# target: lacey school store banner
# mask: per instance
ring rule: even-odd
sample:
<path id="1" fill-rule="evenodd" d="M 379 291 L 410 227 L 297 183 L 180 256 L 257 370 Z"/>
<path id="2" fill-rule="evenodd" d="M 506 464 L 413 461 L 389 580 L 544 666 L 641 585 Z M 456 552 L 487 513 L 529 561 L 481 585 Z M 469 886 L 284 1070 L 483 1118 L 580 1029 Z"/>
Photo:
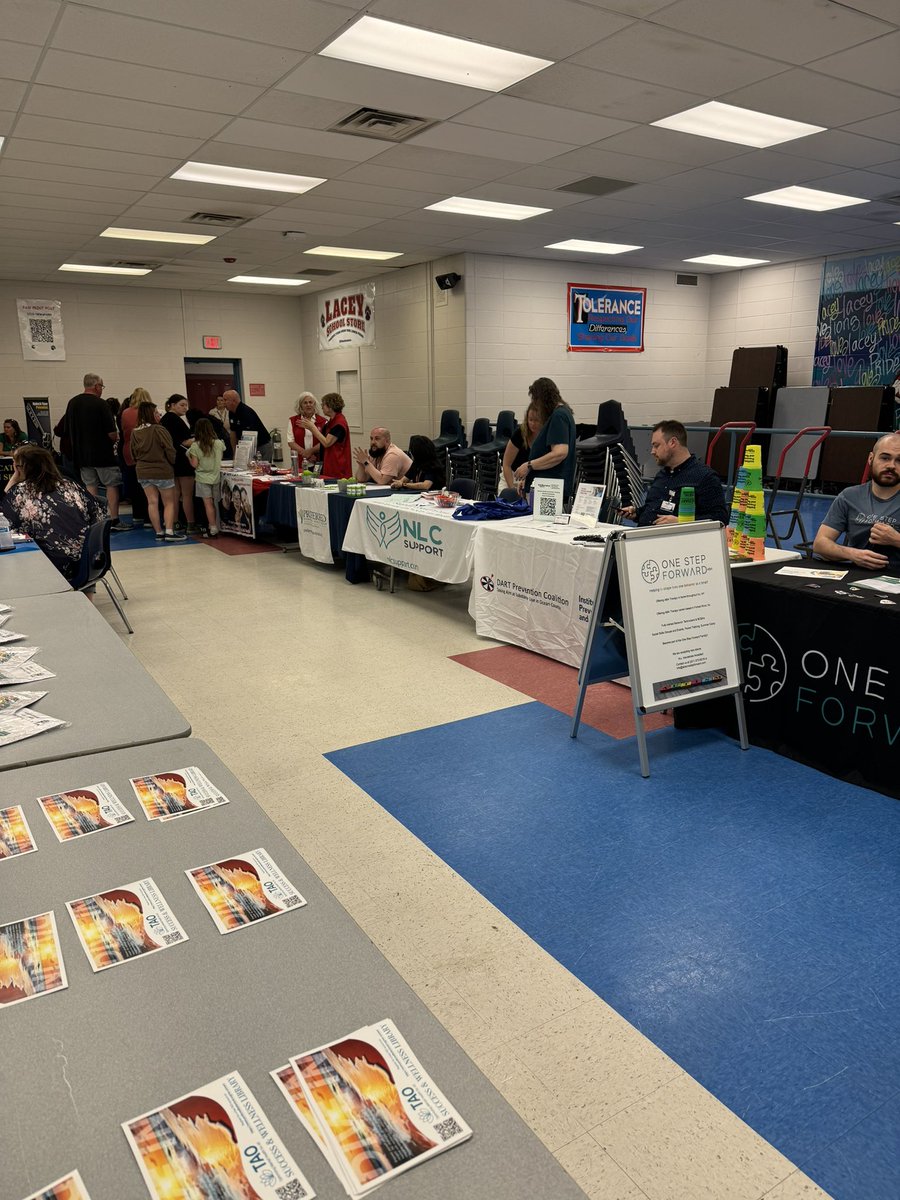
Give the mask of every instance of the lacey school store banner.
<path id="1" fill-rule="evenodd" d="M 318 300 L 319 312 L 319 350 L 327 350 L 375 344 L 375 283 L 367 283 L 335 291 L 321 293 Z"/>
<path id="2" fill-rule="evenodd" d="M 596 286 L 570 283 L 567 286 L 567 350 L 579 352 L 642 352 L 644 348 L 644 316 L 646 305 L 646 288 Z"/>

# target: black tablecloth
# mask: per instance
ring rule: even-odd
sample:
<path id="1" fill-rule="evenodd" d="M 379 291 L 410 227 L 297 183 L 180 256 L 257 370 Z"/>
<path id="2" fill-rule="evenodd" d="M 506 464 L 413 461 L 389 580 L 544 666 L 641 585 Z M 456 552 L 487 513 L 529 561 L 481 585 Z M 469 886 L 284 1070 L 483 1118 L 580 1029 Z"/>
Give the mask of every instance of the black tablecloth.
<path id="1" fill-rule="evenodd" d="M 900 598 L 853 586 L 857 581 L 872 578 L 872 573 L 853 569 L 840 581 L 777 575 L 778 565 L 740 569 L 732 575 L 745 682 L 744 695 L 751 741 L 839 777 L 900 798 Z M 730 700 L 703 702 L 675 710 L 678 727 L 716 725 L 734 733 L 734 706 Z"/>

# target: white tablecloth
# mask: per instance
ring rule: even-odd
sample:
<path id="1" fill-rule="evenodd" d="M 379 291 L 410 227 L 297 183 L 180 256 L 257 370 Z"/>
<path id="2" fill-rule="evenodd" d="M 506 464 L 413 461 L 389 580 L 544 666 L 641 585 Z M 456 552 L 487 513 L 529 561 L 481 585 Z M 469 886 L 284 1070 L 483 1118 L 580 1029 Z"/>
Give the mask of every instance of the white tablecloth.
<path id="1" fill-rule="evenodd" d="M 307 487 L 297 487 L 295 491 L 299 546 L 302 555 L 322 563 L 333 564 L 334 559 L 331 551 L 328 500 L 329 490 L 325 488 Z"/>
<path id="2" fill-rule="evenodd" d="M 343 543 L 344 552 L 363 554 L 368 559 L 447 583 L 464 583 L 470 576 L 476 535 L 485 523 L 454 521 L 451 510 L 439 508 L 431 502 L 411 500 L 408 495 L 394 495 L 377 499 L 360 500 L 354 505 Z"/>

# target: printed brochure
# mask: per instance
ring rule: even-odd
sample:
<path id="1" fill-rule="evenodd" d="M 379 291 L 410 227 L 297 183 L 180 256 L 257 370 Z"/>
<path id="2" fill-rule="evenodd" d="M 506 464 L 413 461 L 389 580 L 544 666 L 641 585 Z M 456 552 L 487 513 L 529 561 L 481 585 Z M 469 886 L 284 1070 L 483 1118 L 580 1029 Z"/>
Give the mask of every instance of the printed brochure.
<path id="1" fill-rule="evenodd" d="M 47 1187 L 24 1198 L 24 1200 L 91 1200 L 78 1170 L 59 1179 Z"/>
<path id="2" fill-rule="evenodd" d="M 38 802 L 61 843 L 131 822 L 135 819 L 107 783 L 101 783 L 39 798 Z"/>
<path id="3" fill-rule="evenodd" d="M 848 574 L 847 570 L 820 568 L 797 567 L 785 566 L 775 571 L 775 575 L 781 575 L 814 579 L 822 579 L 841 580 Z"/>
<path id="4" fill-rule="evenodd" d="M 322 1128 L 311 1109 L 298 1077 L 291 1062 L 269 1073 L 292 1107 L 301 1123 L 334 1170 L 340 1176 L 340 1169 L 332 1159 L 329 1146 L 324 1139 Z"/>
<path id="5" fill-rule="evenodd" d="M 0 649 L 0 666 L 4 667 L 30 660 L 38 651 L 39 647 L 6 647 Z"/>
<path id="6" fill-rule="evenodd" d="M 36 851 L 37 848 L 26 819 L 22 806 L 11 806 L 0 810 L 0 860 L 21 856 Z"/>
<path id="7" fill-rule="evenodd" d="M 865 588 L 891 595 L 896 595 L 900 594 L 900 578 L 895 576 L 884 575 L 872 577 L 871 579 L 859 579 L 854 581 L 851 586 Z"/>
<path id="8" fill-rule="evenodd" d="M 198 768 L 189 767 L 137 777 L 130 780 L 132 788 L 148 820 L 165 820 L 228 803 L 227 799 Z"/>
<path id="9" fill-rule="evenodd" d="M 0 747 L 26 739 L 36 735 L 69 724 L 63 720 L 55 718 L 27 709 L 21 709 L 15 712 L 0 715 Z"/>
<path id="10" fill-rule="evenodd" d="M 385 1020 L 291 1059 L 311 1110 L 320 1125 L 330 1149 L 329 1160 L 339 1168 L 339 1177 L 350 1196 L 363 1196 L 383 1182 L 470 1137 L 471 1129 L 435 1086 L 392 1023 Z"/>
<path id="11" fill-rule="evenodd" d="M 7 1007 L 67 988 L 67 978 L 60 947 L 54 913 L 51 911 L 0 926 L 0 1007 Z"/>
<path id="12" fill-rule="evenodd" d="M 252 1200 L 311 1200 L 316 1194 L 268 1123 L 268 1119 L 239 1074 L 233 1073 L 122 1125 L 152 1200 Z"/>
<path id="13" fill-rule="evenodd" d="M 0 714 L 15 712 L 22 708 L 27 707 L 41 699 L 47 695 L 47 691 L 21 692 L 0 693 Z"/>
<path id="14" fill-rule="evenodd" d="M 285 877 L 265 850 L 259 848 L 203 866 L 189 869 L 185 872 L 213 919 L 220 933 L 226 934 L 250 924 L 265 920 L 306 904 L 305 899 Z"/>
<path id="15" fill-rule="evenodd" d="M 83 948 L 95 973 L 144 955 L 151 954 L 189 939 L 151 877 L 131 883 L 81 898 L 66 905 Z"/>
<path id="16" fill-rule="evenodd" d="M 606 488 L 605 484 L 580 483 L 572 505 L 571 514 L 574 522 L 580 525 L 591 527 L 598 523 Z"/>
<path id="17" fill-rule="evenodd" d="M 14 631 L 4 629 L 0 629 L 0 644 L 10 643 L 24 640 L 25 636 L 24 634 L 15 633 Z"/>

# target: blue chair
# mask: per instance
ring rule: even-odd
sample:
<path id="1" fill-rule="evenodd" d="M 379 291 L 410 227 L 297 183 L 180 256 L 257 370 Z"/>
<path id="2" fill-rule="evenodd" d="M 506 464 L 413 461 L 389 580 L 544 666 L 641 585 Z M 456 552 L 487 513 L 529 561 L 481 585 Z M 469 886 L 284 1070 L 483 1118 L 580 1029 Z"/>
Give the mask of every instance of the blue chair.
<path id="1" fill-rule="evenodd" d="M 95 586 L 97 582 L 102 582 L 118 613 L 130 634 L 134 632 L 119 601 L 110 586 L 106 576 L 112 570 L 110 538 L 111 519 L 107 518 L 89 527 L 85 538 L 78 570 L 70 582 L 73 590 L 84 591 Z"/>

